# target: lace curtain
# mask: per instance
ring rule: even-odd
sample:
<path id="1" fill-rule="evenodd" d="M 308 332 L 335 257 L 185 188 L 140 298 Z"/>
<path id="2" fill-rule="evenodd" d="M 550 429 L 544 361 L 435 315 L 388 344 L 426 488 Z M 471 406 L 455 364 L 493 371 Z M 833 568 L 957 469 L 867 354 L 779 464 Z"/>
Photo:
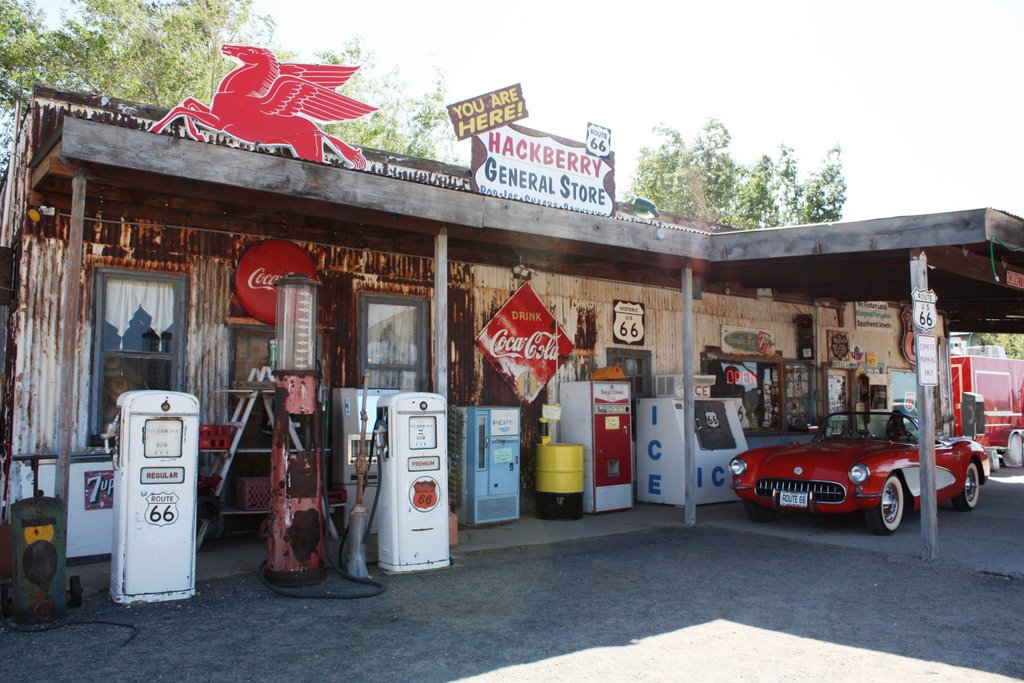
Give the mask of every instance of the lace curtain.
<path id="1" fill-rule="evenodd" d="M 106 298 L 104 314 L 105 320 L 116 329 L 118 336 L 123 339 L 132 319 L 140 307 L 152 320 L 151 327 L 159 337 L 174 325 L 174 289 L 171 283 L 120 280 L 109 280 L 106 285 Z"/>

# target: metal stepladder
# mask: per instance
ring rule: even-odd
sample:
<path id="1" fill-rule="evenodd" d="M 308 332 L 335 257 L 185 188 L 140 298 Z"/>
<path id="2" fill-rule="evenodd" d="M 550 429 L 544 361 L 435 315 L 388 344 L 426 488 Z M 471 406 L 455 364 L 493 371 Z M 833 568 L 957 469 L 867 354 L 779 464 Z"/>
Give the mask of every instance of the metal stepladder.
<path id="1" fill-rule="evenodd" d="M 235 401 L 229 424 L 232 429 L 231 443 L 225 450 L 206 450 L 202 452 L 208 458 L 213 455 L 212 462 L 201 465 L 200 472 L 205 477 L 219 476 L 214 491 L 215 497 L 221 497 L 236 456 L 239 452 L 270 454 L 270 448 L 240 449 L 239 445 L 257 400 L 262 400 L 262 405 L 268 419 L 273 423 L 273 399 L 276 389 L 271 369 L 267 367 L 251 369 L 247 380 L 240 387 L 225 390 Z M 201 546 L 214 518 L 200 519 L 197 529 L 196 549 Z M 293 449 L 302 451 L 303 447 L 293 421 L 289 421 L 289 429 Z M 237 514 L 241 513 L 258 514 L 263 511 L 223 511 L 219 514 Z"/>

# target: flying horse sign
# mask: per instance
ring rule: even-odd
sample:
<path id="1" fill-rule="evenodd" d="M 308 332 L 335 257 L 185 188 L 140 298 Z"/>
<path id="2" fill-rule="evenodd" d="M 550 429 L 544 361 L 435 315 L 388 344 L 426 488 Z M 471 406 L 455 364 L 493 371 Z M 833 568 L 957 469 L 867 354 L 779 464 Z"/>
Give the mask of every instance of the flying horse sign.
<path id="1" fill-rule="evenodd" d="M 201 142 L 206 139 L 200 128 L 233 137 L 243 142 L 268 147 L 287 147 L 297 158 L 323 163 L 326 148 L 345 160 L 347 165 L 356 169 L 365 169 L 366 162 L 360 150 L 321 130 L 318 125 L 352 120 L 373 112 L 376 108 L 336 92 L 360 68 L 347 66 L 279 63 L 273 53 L 263 48 L 224 44 L 221 53 L 241 63 L 222 80 L 209 107 L 193 98 L 187 98 L 152 127 L 152 132 L 159 133 L 177 119 L 182 119 L 188 136 Z"/>

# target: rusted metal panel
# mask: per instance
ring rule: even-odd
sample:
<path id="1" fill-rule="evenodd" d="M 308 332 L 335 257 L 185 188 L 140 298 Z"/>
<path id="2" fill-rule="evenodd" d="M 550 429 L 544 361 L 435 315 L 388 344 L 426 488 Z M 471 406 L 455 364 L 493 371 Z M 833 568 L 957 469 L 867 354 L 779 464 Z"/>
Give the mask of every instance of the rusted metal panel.
<path id="1" fill-rule="evenodd" d="M 197 396 L 200 408 L 200 421 L 206 424 L 223 422 L 229 414 L 230 406 L 227 394 L 222 390 L 228 387 L 230 368 L 229 340 L 227 323 L 229 303 L 233 296 L 232 284 L 233 266 L 218 258 L 197 257 L 193 260 L 189 281 L 189 293 L 185 364 L 186 391 Z"/>
<path id="2" fill-rule="evenodd" d="M 79 315 L 80 332 L 74 353 L 77 384 L 66 389 L 85 397 L 87 372 L 81 371 L 86 365 L 90 347 L 88 329 L 81 312 L 87 309 L 89 297 L 84 297 L 80 311 L 67 311 L 62 308 L 61 295 L 66 259 L 66 243 L 50 240 L 26 240 L 23 246 L 19 277 L 21 283 L 32 283 L 22 287 L 17 308 L 14 314 L 17 340 L 11 385 L 11 445 L 14 453 L 53 453 L 55 446 L 56 421 L 61 419 L 74 434 L 78 434 L 87 414 L 88 401 L 79 401 L 74 415 L 56 415 L 58 401 L 55 393 L 59 358 L 56 346 L 63 320 L 72 315 Z M 75 444 L 80 444 L 82 439 L 74 439 Z"/>

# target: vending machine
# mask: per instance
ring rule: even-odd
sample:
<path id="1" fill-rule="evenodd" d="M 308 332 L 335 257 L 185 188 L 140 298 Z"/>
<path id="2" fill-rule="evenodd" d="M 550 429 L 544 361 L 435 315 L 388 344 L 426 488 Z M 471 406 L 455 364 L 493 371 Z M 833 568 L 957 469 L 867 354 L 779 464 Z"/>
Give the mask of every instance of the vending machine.
<path id="1" fill-rule="evenodd" d="M 360 414 L 363 406 L 363 390 L 355 388 L 333 388 L 332 393 L 332 419 L 331 482 L 337 486 L 344 486 L 346 493 L 346 514 L 350 511 L 356 500 L 357 477 L 356 460 L 362 427 Z M 382 396 L 399 393 L 397 389 L 366 389 L 366 411 L 368 421 L 366 427 L 366 453 L 368 460 L 368 468 L 363 495 L 364 505 L 368 510 L 372 508 L 377 495 L 378 464 L 372 449 L 372 433 L 377 412 L 377 404 Z M 378 532 L 378 515 L 372 520 L 371 533 Z"/>
<path id="2" fill-rule="evenodd" d="M 375 454 L 383 464 L 379 495 L 378 566 L 383 571 L 393 573 L 408 572 L 445 567 L 450 564 L 449 547 L 447 460 L 447 408 L 445 398 L 436 394 L 412 392 L 384 396 L 379 399 L 373 434 Z"/>
<path id="3" fill-rule="evenodd" d="M 465 418 L 461 442 L 465 458 L 458 487 L 460 503 L 457 512 L 460 523 L 470 525 L 519 519 L 520 495 L 520 412 L 518 408 L 498 407 L 461 407 L 457 409 Z"/>
<path id="4" fill-rule="evenodd" d="M 731 488 L 729 462 L 734 456 L 748 449 L 738 413 L 738 399 L 724 398 L 697 398 L 694 405 L 694 424 L 691 430 L 685 422 L 682 398 L 639 399 L 637 409 L 637 501 L 684 506 L 686 479 L 683 446 L 687 432 L 696 431 L 695 457 L 697 469 L 696 504 L 734 501 L 737 497 Z"/>
<path id="5" fill-rule="evenodd" d="M 560 441 L 583 444 L 584 450 L 584 475 L 583 512 L 590 513 L 630 509 L 633 503 L 633 484 L 630 383 L 623 381 L 564 382 L 560 388 L 561 417 Z"/>
<path id="6" fill-rule="evenodd" d="M 164 601 L 192 597 L 195 593 L 195 555 L 199 418 L 198 399 L 190 394 L 160 391 L 130 391 L 122 394 L 117 401 L 120 411 L 117 452 L 114 457 L 114 519 L 110 577 L 110 596 L 117 603 Z"/>

